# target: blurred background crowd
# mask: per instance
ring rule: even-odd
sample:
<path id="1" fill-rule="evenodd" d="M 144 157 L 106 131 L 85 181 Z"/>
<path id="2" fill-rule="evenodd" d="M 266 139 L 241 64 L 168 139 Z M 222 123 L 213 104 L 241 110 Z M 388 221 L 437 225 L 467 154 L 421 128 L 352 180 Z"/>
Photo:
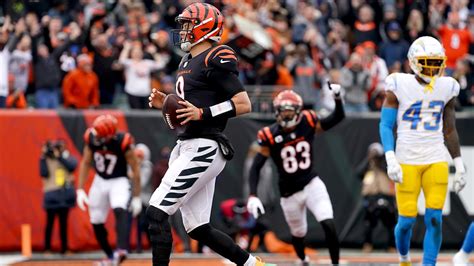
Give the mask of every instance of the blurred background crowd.
<path id="1" fill-rule="evenodd" d="M 384 77 L 393 72 L 410 72 L 406 58 L 407 51 L 412 41 L 423 35 L 435 36 L 444 44 L 448 58 L 445 74 L 453 76 L 461 85 L 458 109 L 469 109 L 474 103 L 473 73 L 471 69 L 474 61 L 474 2 L 466 0 L 299 0 L 206 0 L 222 10 L 225 17 L 225 27 L 221 43 L 230 45 L 239 55 L 240 80 L 246 85 L 258 112 L 271 111 L 271 105 L 258 99 L 283 87 L 291 87 L 304 96 L 306 106 L 322 111 L 332 109 L 333 102 L 326 85 L 328 80 L 342 85 L 347 112 L 379 111 L 383 98 Z M 151 87 L 160 88 L 168 93 L 174 90 L 174 75 L 183 54 L 174 44 L 171 30 L 178 27 L 174 19 L 191 0 L 5 0 L 0 6 L 0 106 L 11 108 L 123 108 L 146 109 Z"/>

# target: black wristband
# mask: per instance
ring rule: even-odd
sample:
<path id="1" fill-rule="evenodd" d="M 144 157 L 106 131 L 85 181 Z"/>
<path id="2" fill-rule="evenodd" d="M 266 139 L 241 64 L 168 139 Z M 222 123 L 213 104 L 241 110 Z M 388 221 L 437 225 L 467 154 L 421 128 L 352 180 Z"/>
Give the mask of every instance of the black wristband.
<path id="1" fill-rule="evenodd" d="M 231 118 L 236 116 L 236 109 L 235 105 L 232 100 L 228 100 L 228 101 L 223 102 L 210 107 L 206 107 L 202 108 L 202 118 L 203 120 L 207 120 L 215 118 Z"/>

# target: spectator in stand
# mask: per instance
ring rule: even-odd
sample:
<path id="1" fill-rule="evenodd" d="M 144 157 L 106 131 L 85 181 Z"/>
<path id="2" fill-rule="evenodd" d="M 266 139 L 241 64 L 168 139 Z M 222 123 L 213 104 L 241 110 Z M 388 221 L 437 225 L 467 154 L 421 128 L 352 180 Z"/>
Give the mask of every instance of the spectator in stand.
<path id="1" fill-rule="evenodd" d="M 23 34 L 18 43 L 15 50 L 12 52 L 9 64 L 9 72 L 15 76 L 15 89 L 19 91 L 24 94 L 28 85 L 28 80 L 30 69 L 30 64 L 32 60 L 31 49 L 31 39 L 29 35 Z M 26 31 L 26 24 L 20 27 L 23 27 Z M 17 21 L 17 26 L 21 23 Z M 21 24 L 24 24 L 22 21 Z"/>
<path id="2" fill-rule="evenodd" d="M 11 20 L 9 16 L 5 17 L 4 25 L 0 29 L 0 108 L 6 108 L 6 99 L 8 95 L 9 91 L 8 74 L 8 67 L 11 53 L 15 47 L 15 45 L 11 39 L 9 43 L 9 32 L 8 30 L 11 25 L 10 22 Z"/>
<path id="3" fill-rule="evenodd" d="M 367 95 L 368 100 L 370 100 L 373 93 L 384 90 L 384 85 L 385 79 L 388 75 L 388 70 L 385 61 L 381 58 L 377 56 L 376 51 L 376 44 L 370 41 L 367 41 L 361 44 L 363 53 L 363 63 L 364 67 L 368 70 L 370 76 L 369 89 Z"/>
<path id="4" fill-rule="evenodd" d="M 466 60 L 457 60 L 456 67 L 452 77 L 456 79 L 460 85 L 460 92 L 458 96 L 459 101 L 462 106 L 470 106 L 474 104 L 473 92 L 474 88 L 474 75 L 470 69 L 469 62 Z"/>
<path id="5" fill-rule="evenodd" d="M 427 34 L 422 12 L 418 9 L 412 9 L 409 14 L 405 29 L 405 39 L 410 43 L 411 43 L 419 37 L 427 35 Z"/>
<path id="6" fill-rule="evenodd" d="M 338 69 L 342 68 L 347 61 L 349 57 L 350 53 L 350 49 L 349 45 L 343 38 L 346 34 L 343 26 L 340 21 L 336 21 L 332 23 L 333 29 L 329 33 L 327 37 L 328 49 L 325 51 L 326 55 L 330 62 L 329 69 L 334 68 Z"/>
<path id="7" fill-rule="evenodd" d="M 358 12 L 358 20 L 354 23 L 353 28 L 353 39 L 352 46 L 354 47 L 366 41 L 371 41 L 377 44 L 380 42 L 380 37 L 377 25 L 374 21 L 374 11 L 371 6 L 367 4 L 360 5 Z"/>
<path id="8" fill-rule="evenodd" d="M 99 105 L 99 92 L 98 77 L 92 70 L 92 62 L 88 55 L 82 53 L 77 59 L 77 69 L 70 71 L 65 77 L 63 83 L 64 106 L 67 108 L 75 108 L 79 109 L 92 108 L 97 108 Z"/>
<path id="9" fill-rule="evenodd" d="M 407 56 L 409 45 L 402 37 L 402 30 L 398 22 L 393 21 L 388 24 L 387 29 L 387 37 L 388 37 L 386 41 L 382 42 L 379 52 L 381 58 L 385 61 L 386 65 L 390 68 L 397 62 L 404 64 L 407 60 Z"/>
<path id="10" fill-rule="evenodd" d="M 344 108 L 347 113 L 364 112 L 368 111 L 367 98 L 367 94 L 366 94 L 370 87 L 370 79 L 369 72 L 365 70 L 362 64 L 362 59 L 360 54 L 354 52 L 352 53 L 348 63 L 342 69 L 340 75 L 340 83 L 345 92 L 344 97 L 345 105 L 344 103 Z"/>
<path id="11" fill-rule="evenodd" d="M 455 11 L 451 11 L 448 15 L 448 19 L 447 24 L 441 26 L 438 30 L 439 35 L 444 48 L 445 48 L 447 58 L 445 71 L 447 75 L 452 75 L 456 66 L 456 61 L 464 57 L 468 52 L 471 41 L 474 40 L 474 36 L 471 36 L 469 30 L 461 26 L 460 22 L 459 13 Z"/>
<path id="12" fill-rule="evenodd" d="M 27 107 L 27 105 L 25 97 L 23 92 L 19 90 L 15 89 L 15 77 L 11 72 L 8 76 L 8 80 L 9 88 L 8 95 L 6 101 L 6 107 L 9 108 L 15 108 L 22 109 Z"/>
<path id="13" fill-rule="evenodd" d="M 309 54 L 306 44 L 298 44 L 295 49 L 295 56 L 293 64 L 289 68 L 295 82 L 294 89 L 304 100 L 304 109 L 314 109 L 314 105 L 315 105 L 318 98 L 319 92 L 316 88 L 317 75 L 314 63 Z"/>
<path id="14" fill-rule="evenodd" d="M 86 36 L 86 46 L 89 51 L 93 53 L 93 70 L 97 75 L 99 79 L 100 101 L 101 104 L 111 105 L 114 99 L 116 86 L 119 80 L 120 71 L 121 67 L 118 63 L 118 53 L 112 46 L 109 40 L 114 31 L 112 29 L 106 33 L 99 34 L 94 40 L 91 40 L 90 35 L 90 29 Z"/>
<path id="15" fill-rule="evenodd" d="M 127 94 L 130 108 L 135 109 L 148 109 L 148 97 L 151 91 L 151 86 L 150 73 L 154 70 L 162 69 L 164 66 L 164 62 L 160 57 L 156 57 L 155 60 L 143 59 L 143 52 L 140 44 L 132 45 L 131 41 L 126 41 L 118 62 L 123 65 L 125 69 L 125 91 Z M 128 58 L 130 53 L 130 59 Z"/>

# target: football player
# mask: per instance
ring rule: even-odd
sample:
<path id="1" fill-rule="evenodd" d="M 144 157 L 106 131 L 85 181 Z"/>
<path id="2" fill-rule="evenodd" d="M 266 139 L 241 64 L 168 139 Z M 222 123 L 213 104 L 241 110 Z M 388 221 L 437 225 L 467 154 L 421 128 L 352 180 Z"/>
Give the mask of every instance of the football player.
<path id="1" fill-rule="evenodd" d="M 129 133 L 117 132 L 117 119 L 111 115 L 101 115 L 94 120 L 92 127 L 87 129 L 84 135 L 84 143 L 83 156 L 80 164 L 77 197 L 77 204 L 84 212 L 88 204 L 89 213 L 96 239 L 107 256 L 105 263 L 112 262 L 118 264 L 126 258 L 129 241 L 129 220 L 128 211 L 131 210 L 133 216 L 139 215 L 142 207 L 140 196 L 140 170 L 134 150 L 134 139 Z M 117 250 L 113 252 L 107 238 L 107 231 L 104 225 L 110 207 L 114 210 L 117 240 Z M 84 190 L 84 185 L 92 164 L 96 173 L 88 195 Z M 132 178 L 132 186 L 127 175 L 127 165 L 131 166 Z"/>
<path id="2" fill-rule="evenodd" d="M 469 262 L 469 255 L 474 249 L 474 222 L 472 222 L 467 232 L 462 246 L 460 250 L 454 255 L 453 260 L 454 265 L 467 265 Z"/>
<path id="3" fill-rule="evenodd" d="M 182 127 L 179 132 L 177 144 L 170 155 L 169 168 L 160 185 L 153 194 L 146 212 L 150 224 L 149 228 L 153 257 L 153 265 L 168 265 L 172 248 L 172 238 L 168 217 L 180 209 L 182 214 L 184 225 L 190 237 L 209 247 L 214 251 L 238 265 L 264 265 L 261 261 L 240 248 L 229 236 L 214 228 L 209 224 L 216 177 L 223 169 L 227 161 L 232 158 L 233 150 L 228 140 L 223 134 L 228 119 L 251 111 L 251 104 L 247 94 L 238 78 L 237 57 L 235 53 L 229 46 L 217 45 L 223 30 L 223 16 L 219 10 L 210 4 L 200 3 L 192 3 L 175 20 L 182 26 L 177 30 L 180 49 L 187 52 L 180 62 L 177 73 L 176 94 L 185 100 L 179 103 L 184 107 L 177 110 L 177 118 L 182 120 Z M 166 95 L 154 89 L 150 97 L 150 106 L 160 108 Z"/>
<path id="4" fill-rule="evenodd" d="M 331 258 L 332 264 L 339 264 L 339 243 L 333 218 L 332 204 L 325 185 L 314 170 L 313 163 L 313 151 L 312 144 L 316 134 L 328 130 L 343 120 L 345 116 L 342 101 L 340 97 L 340 84 L 330 84 L 331 88 L 335 97 L 335 110 L 326 118 L 320 120 L 313 110 L 302 111 L 303 101 L 299 95 L 291 90 L 286 90 L 279 93 L 273 103 L 276 113 L 277 122 L 258 131 L 257 140 L 260 146 L 259 151 L 255 157 L 249 173 L 250 195 L 247 205 L 248 210 L 253 214 L 255 218 L 264 213 L 263 205 L 257 195 L 257 188 L 261 169 L 268 157 L 272 158 L 277 167 L 279 175 L 280 203 L 292 236 L 292 243 L 298 257 L 303 265 L 309 265 L 309 258 L 305 255 L 304 238 L 307 232 L 306 210 L 308 209 L 322 226 L 324 231 Z"/>
<path id="5" fill-rule="evenodd" d="M 442 211 L 448 187 L 448 165 L 446 147 L 453 159 L 456 170 L 454 182 L 454 192 L 459 192 L 466 184 L 464 178 L 465 170 L 461 157 L 458 136 L 455 125 L 455 99 L 459 92 L 460 86 L 454 78 L 442 76 L 446 60 L 444 49 L 438 40 L 432 37 L 425 36 L 416 39 L 410 47 L 408 53 L 409 64 L 414 74 L 394 73 L 388 76 L 385 82 L 386 96 L 381 113 L 380 130 L 380 135 L 384 148 L 388 175 L 396 184 L 396 198 L 399 216 L 395 230 L 396 245 L 402 265 L 410 265 L 409 249 L 412 230 L 417 214 L 417 203 L 420 190 L 423 189 L 426 206 L 424 219 L 426 228 L 423 246 L 423 265 L 435 265 L 442 239 Z M 396 151 L 393 132 L 394 125 L 397 124 L 397 132 Z"/>

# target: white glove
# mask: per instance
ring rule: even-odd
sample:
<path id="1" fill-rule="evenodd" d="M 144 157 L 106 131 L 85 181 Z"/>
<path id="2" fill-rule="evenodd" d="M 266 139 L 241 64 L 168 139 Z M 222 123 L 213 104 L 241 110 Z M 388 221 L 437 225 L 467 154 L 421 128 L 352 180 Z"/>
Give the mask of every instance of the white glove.
<path id="1" fill-rule="evenodd" d="M 142 210 L 142 202 L 140 197 L 133 197 L 131 201 L 130 208 L 129 206 L 129 211 L 133 212 L 132 213 L 132 216 L 135 217 L 140 214 L 140 213 Z"/>
<path id="2" fill-rule="evenodd" d="M 263 205 L 259 198 L 254 196 L 250 196 L 248 199 L 247 206 L 248 211 L 253 215 L 256 220 L 259 216 L 261 214 L 263 215 L 265 212 Z"/>
<path id="3" fill-rule="evenodd" d="M 76 201 L 78 206 L 81 210 L 86 211 L 86 205 L 89 205 L 89 201 L 88 197 L 86 193 L 83 189 L 77 189 L 76 192 Z"/>
<path id="4" fill-rule="evenodd" d="M 453 186 L 453 190 L 457 193 L 458 193 L 465 187 L 466 183 L 466 181 L 464 177 L 466 172 L 464 166 L 463 162 L 461 158 L 462 157 L 457 157 L 453 160 L 454 162 L 455 168 L 456 170 L 454 178 Z"/>
<path id="5" fill-rule="evenodd" d="M 335 97 L 339 97 L 340 95 L 341 89 L 341 85 L 339 84 L 332 84 L 328 81 L 327 83 L 329 88 L 332 92 Z"/>
<path id="6" fill-rule="evenodd" d="M 394 151 L 389 151 L 385 153 L 385 156 L 387 164 L 387 173 L 390 179 L 394 181 L 394 182 L 401 183 L 403 182 L 403 176 L 402 169 L 395 156 L 395 155 Z"/>

